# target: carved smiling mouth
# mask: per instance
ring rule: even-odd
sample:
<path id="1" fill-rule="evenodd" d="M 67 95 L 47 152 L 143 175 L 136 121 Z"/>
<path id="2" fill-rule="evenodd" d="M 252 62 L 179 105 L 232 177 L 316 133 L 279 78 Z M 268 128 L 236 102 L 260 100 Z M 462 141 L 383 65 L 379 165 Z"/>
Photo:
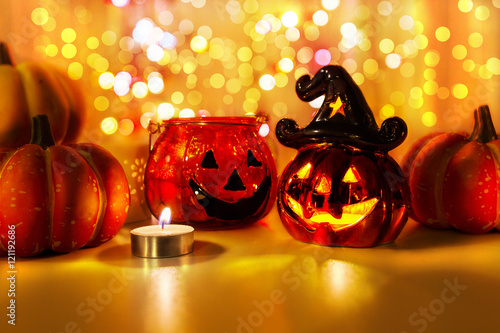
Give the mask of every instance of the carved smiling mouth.
<path id="1" fill-rule="evenodd" d="M 327 212 L 314 212 L 308 219 L 311 223 L 329 223 L 333 229 L 339 229 L 346 226 L 355 224 L 364 219 L 367 215 L 371 213 L 379 201 L 379 198 L 375 197 L 370 199 L 353 204 L 343 206 L 341 218 L 337 218 Z M 301 203 L 300 204 L 290 196 L 286 194 L 285 196 L 289 206 L 294 213 L 304 219 L 306 219 Z"/>
<path id="2" fill-rule="evenodd" d="M 271 177 L 267 175 L 252 196 L 238 200 L 237 202 L 232 203 L 221 200 L 211 195 L 205 190 L 193 179 L 189 179 L 189 185 L 193 192 L 199 204 L 203 206 L 207 215 L 216 218 L 223 220 L 235 220 L 244 218 L 254 214 L 267 200 L 270 193 L 271 183 Z"/>

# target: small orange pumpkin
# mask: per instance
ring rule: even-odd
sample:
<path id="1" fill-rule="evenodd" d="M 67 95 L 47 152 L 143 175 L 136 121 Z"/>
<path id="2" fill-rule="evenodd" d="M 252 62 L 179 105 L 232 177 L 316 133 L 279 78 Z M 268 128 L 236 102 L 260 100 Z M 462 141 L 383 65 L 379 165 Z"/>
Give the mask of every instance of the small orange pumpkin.
<path id="1" fill-rule="evenodd" d="M 0 121 L 0 147 L 16 148 L 28 143 L 30 139 L 30 119 L 37 114 L 46 114 L 51 124 L 54 138 L 57 144 L 75 142 L 82 129 L 85 115 L 84 99 L 75 82 L 56 68 L 46 63 L 30 61 L 21 63 L 16 65 L 11 56 L 7 45 L 0 42 L 0 110 L 2 110 L 2 121 Z"/>
<path id="2" fill-rule="evenodd" d="M 119 162 L 106 150 L 95 144 L 87 143 L 68 145 L 57 145 L 52 138 L 47 115 L 38 115 L 33 118 L 34 129 L 31 142 L 13 151 L 0 153 L 0 252 L 8 250 L 9 240 L 9 230 L 15 227 L 15 255 L 20 256 L 34 256 L 48 249 L 62 253 L 73 251 L 85 246 L 97 246 L 113 238 L 121 228 L 126 218 L 130 201 L 129 190 L 126 175 Z"/>

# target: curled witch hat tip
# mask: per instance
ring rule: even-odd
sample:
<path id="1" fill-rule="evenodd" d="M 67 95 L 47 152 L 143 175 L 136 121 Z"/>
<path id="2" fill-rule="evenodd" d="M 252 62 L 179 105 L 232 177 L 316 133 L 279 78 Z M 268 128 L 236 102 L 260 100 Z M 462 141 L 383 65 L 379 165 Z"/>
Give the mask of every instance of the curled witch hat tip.
<path id="1" fill-rule="evenodd" d="M 348 73 L 342 66 L 331 65 L 321 68 L 312 78 L 307 75 L 300 77 L 296 84 L 296 92 L 299 98 L 303 101 L 309 102 L 323 95 L 326 97 L 310 124 L 301 129 L 294 120 L 285 118 L 279 121 L 276 127 L 276 134 L 280 143 L 288 147 L 297 149 L 307 144 L 324 143 L 337 143 L 350 145 L 362 149 L 374 151 L 388 151 L 394 149 L 404 141 L 407 135 L 407 125 L 400 117 L 394 117 L 386 119 L 379 129 L 372 112 L 359 88 Z"/>

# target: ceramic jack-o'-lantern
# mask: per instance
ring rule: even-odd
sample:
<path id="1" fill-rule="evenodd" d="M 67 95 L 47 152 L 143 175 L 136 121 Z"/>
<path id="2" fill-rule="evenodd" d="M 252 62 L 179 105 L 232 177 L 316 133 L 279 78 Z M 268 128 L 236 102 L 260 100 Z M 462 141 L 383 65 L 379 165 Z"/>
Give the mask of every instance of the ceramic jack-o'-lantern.
<path id="1" fill-rule="evenodd" d="M 277 180 L 276 167 L 271 152 L 264 139 L 258 131 L 262 123 L 253 117 L 199 117 L 174 119 L 165 122 L 160 126 L 162 130 L 149 156 L 145 174 L 146 200 L 152 213 L 157 217 L 166 206 L 172 209 L 172 221 L 193 226 L 200 229 L 222 229 L 239 227 L 256 222 L 267 214 L 272 207 L 276 196 Z"/>
<path id="2" fill-rule="evenodd" d="M 296 157 L 290 162 L 281 175 L 278 190 L 278 208 L 281 219 L 286 229 L 296 240 L 330 246 L 369 247 L 394 241 L 407 221 L 410 198 L 408 185 L 397 163 L 388 155 L 388 151 L 402 143 L 407 136 L 407 126 L 402 119 L 395 117 L 385 120 L 379 128 L 361 91 L 346 71 L 341 66 L 325 66 L 312 78 L 306 75 L 300 78 L 296 85 L 296 92 L 302 101 L 311 101 L 325 94 L 324 102 L 308 126 L 300 128 L 294 120 L 283 119 L 277 124 L 276 135 L 281 144 L 298 150 Z"/>

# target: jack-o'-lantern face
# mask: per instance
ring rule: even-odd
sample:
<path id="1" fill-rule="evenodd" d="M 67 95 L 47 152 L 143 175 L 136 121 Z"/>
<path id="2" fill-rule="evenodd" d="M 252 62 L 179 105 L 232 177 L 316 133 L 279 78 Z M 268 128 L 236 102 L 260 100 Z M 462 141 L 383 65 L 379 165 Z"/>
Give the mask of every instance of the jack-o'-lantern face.
<path id="1" fill-rule="evenodd" d="M 213 229 L 240 226 L 255 222 L 267 214 L 271 208 L 277 185 L 276 169 L 272 155 L 263 138 L 257 135 L 255 119 L 246 117 L 234 118 L 173 119 L 174 125 L 167 125 L 155 144 L 149 158 L 145 176 L 146 197 L 150 210 L 157 216 L 166 205 L 172 209 L 172 220 L 178 223 L 186 223 L 200 228 Z"/>
<path id="2" fill-rule="evenodd" d="M 310 192 L 310 198 L 305 199 L 305 207 L 290 195 L 285 192 L 285 199 L 288 205 L 297 216 L 301 216 L 306 223 L 306 227 L 314 229 L 316 223 L 329 223 L 333 229 L 337 229 L 355 224 L 365 218 L 367 214 L 371 213 L 379 201 L 380 197 L 373 197 L 369 198 L 369 194 L 366 188 L 366 181 L 360 178 L 358 171 L 354 166 L 350 166 L 344 176 L 337 188 L 333 188 L 331 175 L 324 174 L 314 177 L 316 180 L 311 180 L 313 188 Z M 292 178 L 290 187 L 299 186 L 297 187 L 307 186 L 308 178 L 312 165 L 308 163 Z"/>
<path id="3" fill-rule="evenodd" d="M 220 152 L 218 161 L 212 149 L 206 151 L 199 166 L 189 179 L 189 185 L 196 200 L 204 209 L 208 216 L 224 220 L 234 220 L 244 218 L 256 212 L 265 202 L 271 187 L 271 176 L 260 160 L 256 158 L 252 150 L 248 149 L 246 154 L 233 148 L 229 154 L 224 149 Z M 257 155 L 260 157 L 260 151 Z"/>
<path id="4" fill-rule="evenodd" d="M 296 215 L 306 228 L 312 230 L 316 229 L 317 224 L 326 223 L 334 230 L 353 225 L 361 221 L 370 214 L 379 202 L 381 197 L 380 188 L 377 183 L 377 178 L 373 174 L 374 170 L 370 167 L 374 164 L 365 156 L 354 156 L 350 158 L 342 150 L 330 148 L 324 151 L 323 156 L 317 158 L 318 162 L 314 167 L 312 161 L 306 158 L 302 159 L 303 163 L 297 162 L 289 166 L 287 184 L 283 193 L 284 205 L 289 208 L 292 214 Z"/>
<path id="5" fill-rule="evenodd" d="M 286 168 L 282 175 L 278 197 L 279 212 L 286 228 L 294 237 L 300 240 L 328 245 L 369 246 L 379 242 L 378 236 L 383 237 L 389 236 L 382 232 L 386 228 L 391 237 L 394 230 L 387 227 L 393 223 L 399 226 L 399 221 L 407 215 L 404 204 L 402 180 L 386 177 L 385 175 L 393 175 L 396 168 L 391 169 L 394 164 L 392 159 L 346 146 L 325 145 L 301 149 L 296 157 Z"/>

